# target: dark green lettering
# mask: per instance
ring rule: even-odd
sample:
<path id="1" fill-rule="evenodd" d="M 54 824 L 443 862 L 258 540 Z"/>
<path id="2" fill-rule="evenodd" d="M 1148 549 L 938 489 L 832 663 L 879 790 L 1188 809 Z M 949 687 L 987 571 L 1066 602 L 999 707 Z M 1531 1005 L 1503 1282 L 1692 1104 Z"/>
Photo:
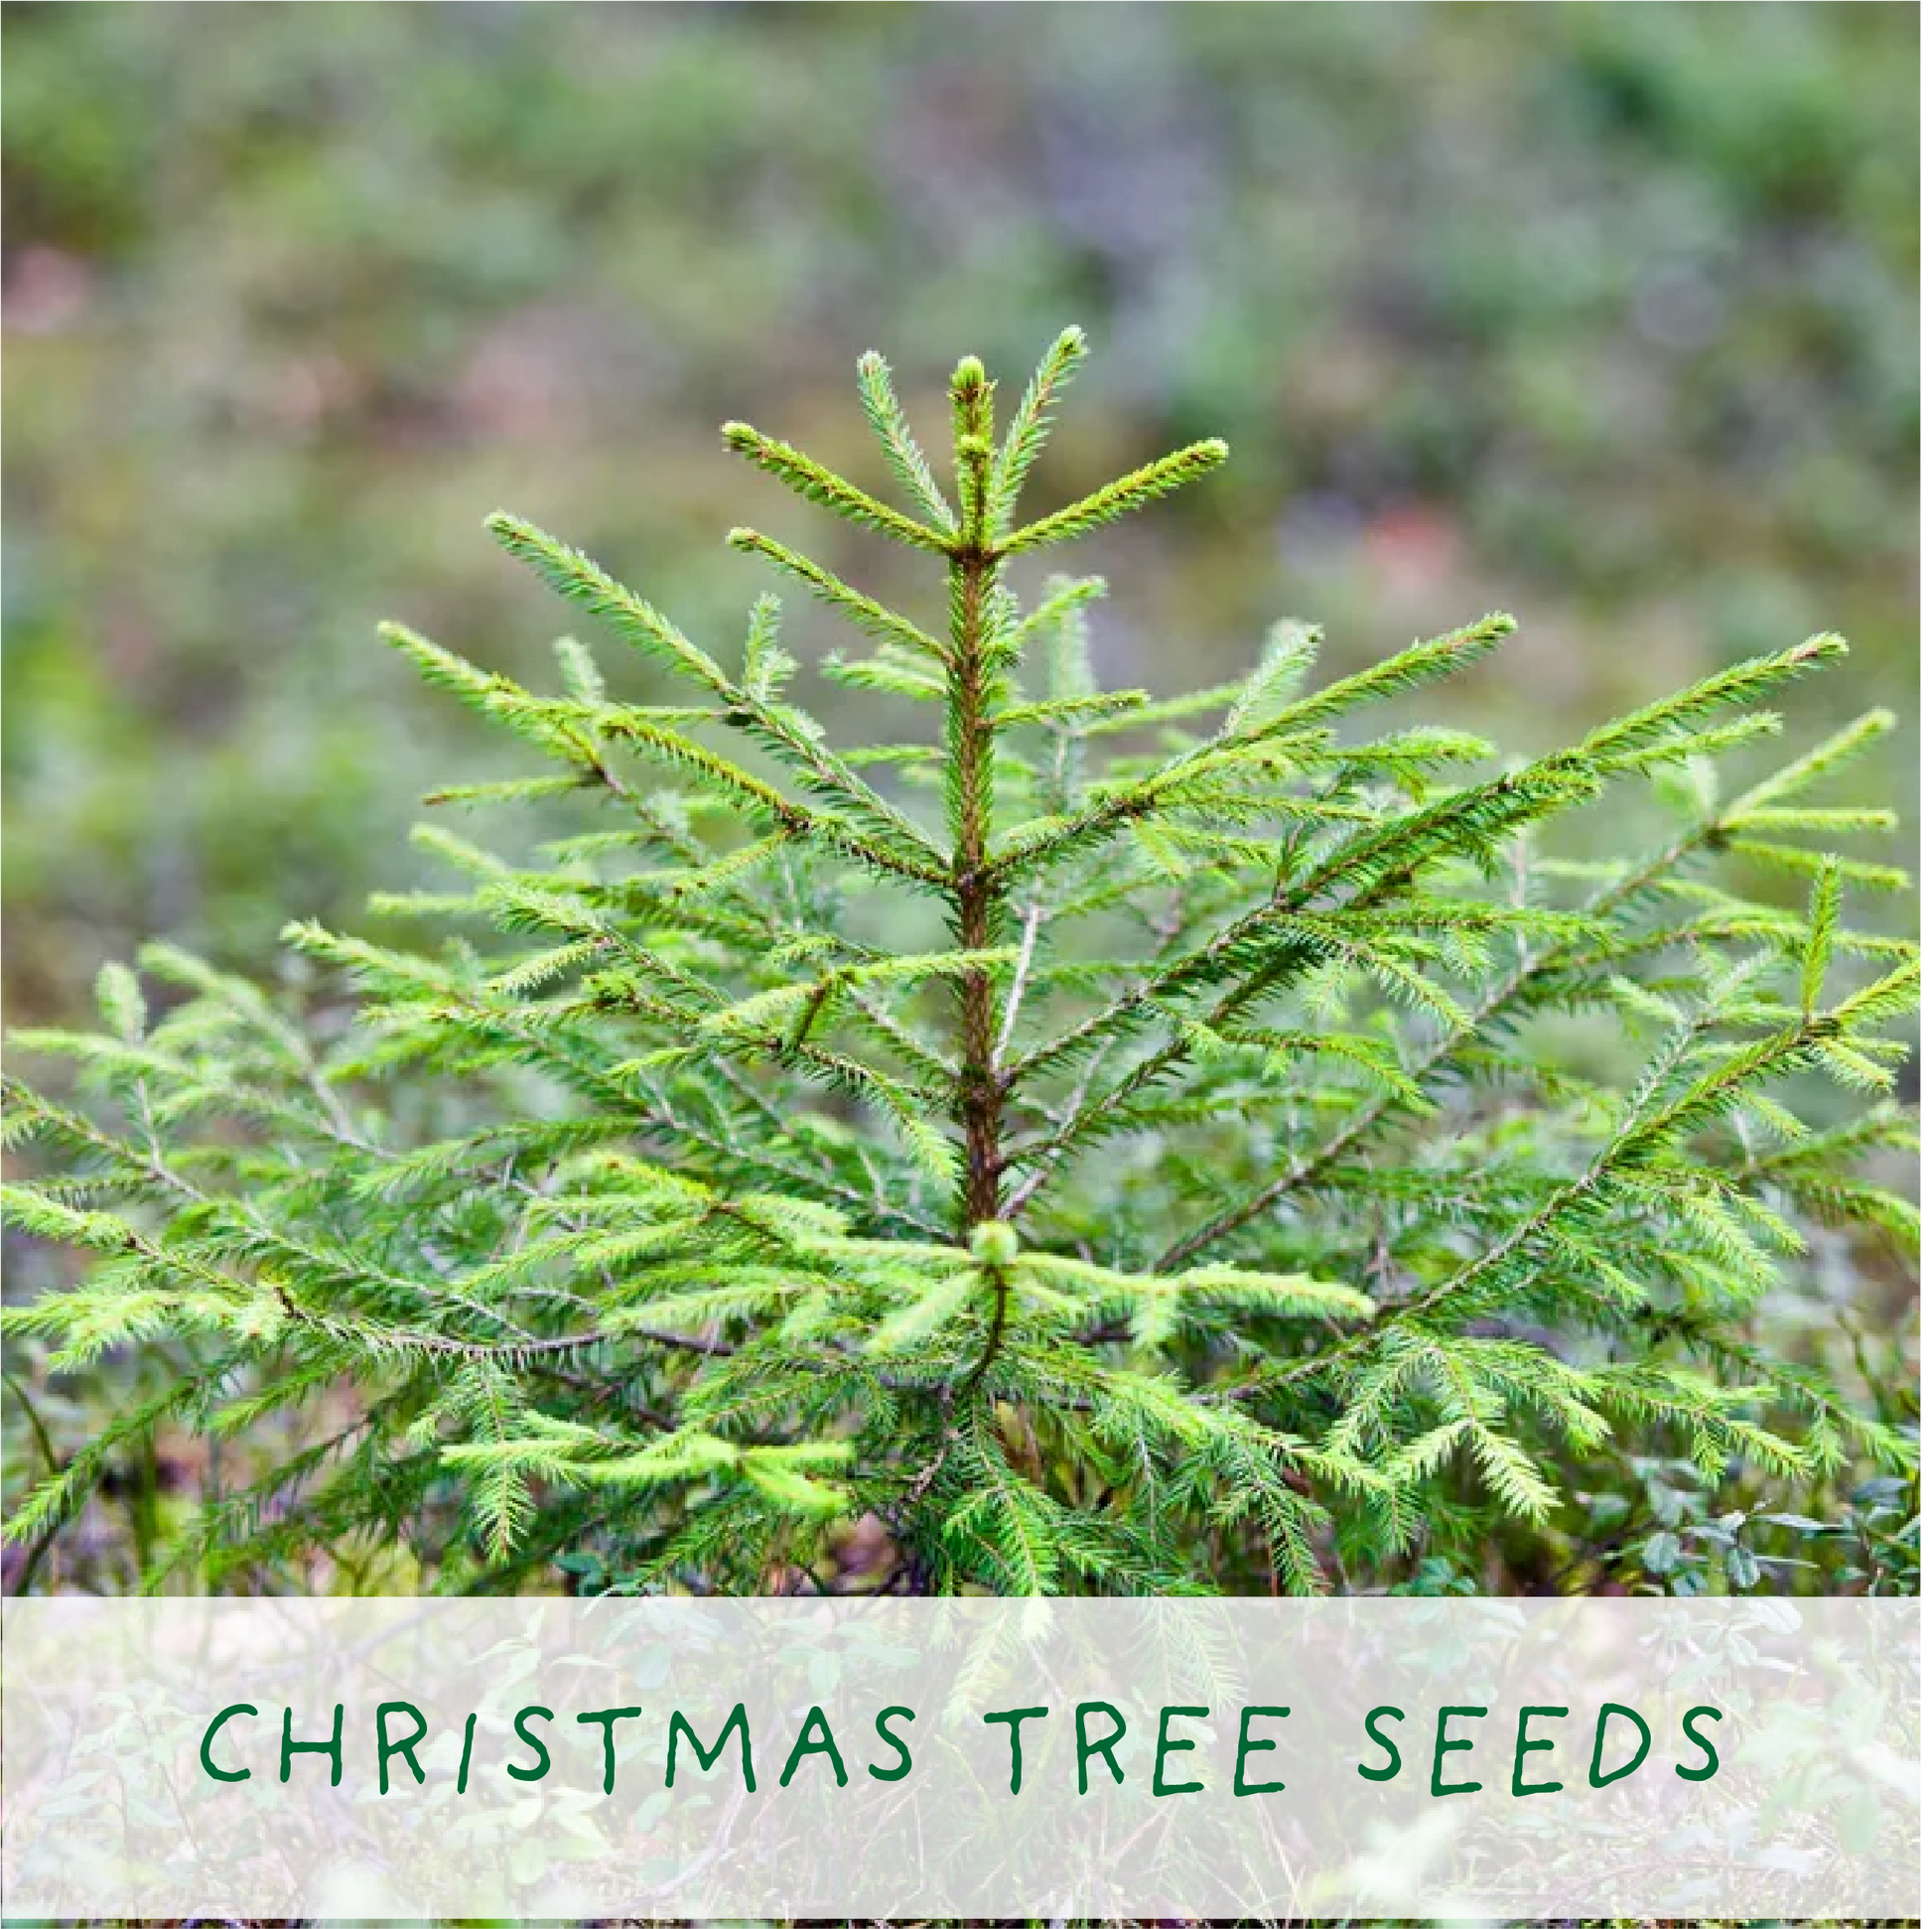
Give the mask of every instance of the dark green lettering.
<path id="1" fill-rule="evenodd" d="M 1483 1707 L 1460 1707 L 1445 1706 L 1439 1710 L 1435 1754 L 1432 1765 L 1431 1793 L 1437 1797 L 1479 1791 L 1482 1785 L 1479 1781 L 1446 1785 L 1441 1778 L 1443 1758 L 1449 1752 L 1474 1749 L 1474 1740 L 1450 1740 L 1447 1738 L 1447 1723 L 1451 1717 L 1484 1718 L 1488 1711 Z"/>
<path id="2" fill-rule="evenodd" d="M 1401 1769 L 1401 1757 L 1396 1745 L 1378 1729 L 1376 1723 L 1381 1717 L 1391 1717 L 1397 1721 L 1407 1720 L 1404 1711 L 1390 1704 L 1374 1708 L 1365 1719 L 1364 1726 L 1367 1733 L 1386 1753 L 1389 1758 L 1387 1767 L 1374 1769 L 1358 1764 L 1357 1773 L 1363 1778 L 1379 1782 L 1391 1780 L 1399 1774 Z"/>
<path id="3" fill-rule="evenodd" d="M 1278 1745 L 1274 1740 L 1251 1740 L 1249 1734 L 1249 1721 L 1256 1716 L 1287 1719 L 1293 1711 L 1287 1707 L 1256 1705 L 1243 1708 L 1239 1727 L 1233 1789 L 1237 1798 L 1258 1794 L 1282 1792 L 1287 1784 L 1279 1781 L 1252 1784 L 1246 1783 L 1244 1773 L 1246 1756 L 1251 1752 L 1273 1751 Z"/>
<path id="4" fill-rule="evenodd" d="M 1712 1741 L 1697 1731 L 1693 1724 L 1698 1717 L 1709 1716 L 1713 1722 L 1720 1722 L 1724 1719 L 1720 1709 L 1708 1706 L 1700 1706 L 1687 1712 L 1682 1722 L 1684 1734 L 1706 1755 L 1706 1766 L 1693 1770 L 1677 1764 L 1674 1771 L 1680 1778 L 1693 1782 L 1701 1782 L 1712 1778 L 1718 1771 L 1720 1764 L 1718 1753 Z"/>
<path id="5" fill-rule="evenodd" d="M 1566 1718 L 1569 1712 L 1567 1708 L 1526 1706 L 1520 1710 L 1511 1785 L 1512 1797 L 1522 1797 L 1561 1791 L 1564 1785 L 1561 1781 L 1534 1784 L 1525 1782 L 1521 1777 L 1526 1753 L 1542 1750 L 1554 1750 L 1556 1743 L 1549 1739 L 1530 1740 L 1527 1736 L 1527 1725 L 1532 1717 Z"/>
<path id="6" fill-rule="evenodd" d="M 543 1706 L 531 1705 L 520 1710 L 514 1720 L 513 1728 L 518 1738 L 531 1748 L 537 1758 L 537 1765 L 533 1768 L 522 1768 L 508 1763 L 506 1771 L 511 1778 L 526 1782 L 540 1781 L 550 1772 L 551 1760 L 545 1741 L 528 1730 L 527 1722 L 534 1717 L 550 1722 L 555 1719 L 553 1712 Z"/>
<path id="7" fill-rule="evenodd" d="M 217 1767 L 211 1758 L 210 1745 L 216 1733 L 236 1714 L 255 1716 L 258 1712 L 253 1704 L 242 1703 L 231 1705 L 221 1710 L 210 1722 L 202 1739 L 200 1757 L 203 1768 L 210 1778 L 224 1782 L 239 1782 L 250 1778 L 251 1771 L 245 1767 L 235 1770 L 224 1770 Z"/>
<path id="8" fill-rule="evenodd" d="M 816 1753 L 829 1755 L 839 1788 L 848 1784 L 848 1775 L 828 1721 L 821 1708 L 814 1704 L 809 1710 L 780 1776 L 780 1789 L 787 1787 L 797 1767 L 805 1755 Z M 815 1726 L 821 1735 L 822 1739 L 808 1739 Z"/>
<path id="9" fill-rule="evenodd" d="M 1191 1740 L 1171 1739 L 1168 1732 L 1169 1720 L 1173 1717 L 1204 1719 L 1211 1713 L 1206 1707 L 1170 1706 L 1162 1708 L 1158 1733 L 1152 1793 L 1157 1798 L 1201 1791 L 1206 1785 L 1198 1781 L 1169 1784 L 1164 1779 L 1165 1760 L 1168 1753 L 1192 1751 L 1195 1745 Z"/>
<path id="10" fill-rule="evenodd" d="M 1124 1736 L 1128 1726 L 1119 1709 L 1104 1700 L 1078 1703 L 1075 1711 L 1078 1793 L 1085 1795 L 1089 1789 L 1088 1761 L 1096 1754 L 1104 1760 L 1117 1786 L 1124 1782 L 1124 1774 L 1112 1751 Z M 1103 1739 L 1089 1740 L 1084 1723 L 1089 1714 L 1105 1713 L 1113 1719 L 1113 1732 Z"/>
<path id="11" fill-rule="evenodd" d="M 420 1710 L 410 1703 L 398 1701 L 379 1704 L 376 1713 L 376 1727 L 379 1794 L 389 1793 L 389 1759 L 399 1753 L 406 1761 L 419 1786 L 425 1781 L 424 1773 L 414 1754 L 415 1747 L 428 1733 L 428 1723 Z M 416 1724 L 414 1733 L 403 1739 L 391 1742 L 388 1737 L 385 1721 L 393 1713 L 405 1713 L 413 1718 Z"/>
<path id="12" fill-rule="evenodd" d="M 1028 1719 L 1044 1718 L 1048 1712 L 1043 1706 L 985 1714 L 982 1719 L 987 1724 L 1009 1723 L 1011 1766 L 1010 1789 L 1016 1795 L 1021 1792 L 1023 1775 L 1023 1758 L 1021 1724 Z"/>
<path id="13" fill-rule="evenodd" d="M 670 1789 L 674 1784 L 679 1732 L 687 1738 L 698 1757 L 701 1770 L 708 1773 L 719 1759 L 734 1728 L 739 1734 L 743 1774 L 748 1794 L 756 1792 L 749 1724 L 743 1702 L 735 1705 L 712 1747 L 707 1749 L 681 1712 L 673 1711 L 668 1730 L 665 1787 Z"/>
<path id="14" fill-rule="evenodd" d="M 915 1711 L 901 1706 L 893 1706 L 880 1711 L 875 1720 L 875 1728 L 880 1737 L 896 1750 L 899 1758 L 898 1765 L 891 1770 L 868 1764 L 868 1775 L 886 1783 L 903 1779 L 911 1770 L 911 1755 L 906 1743 L 888 1728 L 888 1717 L 901 1716 L 908 1721 L 916 1721 Z"/>
<path id="15" fill-rule="evenodd" d="M 302 1752 L 315 1752 L 331 1756 L 331 1787 L 340 1786 L 343 1772 L 343 1738 L 344 1706 L 339 1702 L 335 1707 L 332 1736 L 328 1742 L 296 1742 L 292 1735 L 292 1708 L 285 1707 L 280 1759 L 280 1781 L 287 1784 L 291 1777 L 293 1755 Z"/>
<path id="16" fill-rule="evenodd" d="M 1599 1712 L 1588 1779 L 1591 1787 L 1600 1788 L 1633 1773 L 1646 1757 L 1651 1743 L 1650 1731 L 1642 1717 L 1634 1710 L 1612 1702 L 1604 1703 Z M 1599 1773 L 1609 1716 L 1619 1714 L 1635 1724 L 1640 1734 L 1640 1740 L 1636 1752 L 1626 1764 L 1608 1774 Z"/>
<path id="17" fill-rule="evenodd" d="M 618 1720 L 637 1718 L 641 1715 L 641 1708 L 634 1706 L 579 1713 L 575 1719 L 579 1723 L 601 1725 L 603 1732 L 603 1791 L 608 1794 L 614 1791 L 616 1769 L 615 1726 Z"/>

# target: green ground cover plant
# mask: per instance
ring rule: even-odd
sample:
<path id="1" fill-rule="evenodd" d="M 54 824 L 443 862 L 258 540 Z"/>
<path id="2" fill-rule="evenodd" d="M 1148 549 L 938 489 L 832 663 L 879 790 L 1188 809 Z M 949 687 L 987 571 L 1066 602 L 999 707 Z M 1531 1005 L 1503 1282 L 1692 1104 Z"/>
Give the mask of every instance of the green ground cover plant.
<path id="1" fill-rule="evenodd" d="M 1847 899 L 1905 880 L 1836 848 L 1890 815 L 1829 800 L 1837 776 L 1890 727 L 1873 711 L 1752 782 L 1725 783 L 1725 758 L 1763 749 L 1781 690 L 1846 654 L 1832 634 L 1733 665 L 1529 760 L 1459 731 L 1375 717 L 1507 645 L 1511 621 L 1490 615 L 1322 683 L 1313 627 L 1281 623 L 1244 679 L 1163 702 L 1096 685 L 1085 629 L 1098 579 L 1050 575 L 1023 596 L 1036 559 L 1214 472 L 1227 449 L 1199 441 L 1059 509 L 1023 508 L 1027 480 L 1086 345 L 1067 330 L 1002 420 L 982 364 L 958 364 L 944 481 L 918 445 L 880 356 L 860 359 L 859 392 L 900 506 L 743 423 L 725 441 L 769 478 L 930 566 L 931 612 L 902 613 L 756 529 L 730 540 L 849 620 L 861 643 L 824 673 L 914 720 L 907 737 L 841 749 L 796 697 L 776 599 L 760 598 L 729 661 L 565 543 L 506 513 L 489 529 L 585 618 L 679 685 L 677 703 L 622 702 L 579 639 L 559 641 L 557 690 L 537 693 L 398 624 L 383 633 L 425 676 L 528 746 L 539 773 L 435 794 L 455 812 L 582 800 L 584 829 L 508 856 L 442 825 L 421 834 L 457 885 L 378 904 L 402 920 L 396 943 L 292 925 L 294 949 L 357 993 L 351 1022 L 160 945 L 100 976 L 101 1030 L 16 1036 L 78 1067 L 73 1098 L 9 1083 L 8 1132 L 34 1164 L 7 1198 L 18 1227 L 91 1256 L 78 1281 L 5 1313 L 46 1374 L 139 1346 L 164 1370 L 14 1509 L 9 1536 L 42 1550 L 129 1445 L 170 1427 L 230 1444 L 242 1472 L 186 1509 L 143 1557 L 145 1585 L 275 1586 L 361 1547 L 403 1549 L 425 1587 L 511 1588 L 571 1571 L 587 1585 L 741 1591 L 837 1584 L 841 1550 L 870 1535 L 869 1585 L 926 1591 L 1247 1591 L 1454 1585 L 1498 1540 L 1589 1530 L 1602 1480 L 1677 1495 L 1642 1567 L 1659 1587 L 1755 1586 L 1789 1535 L 1845 1538 L 1866 1558 L 1851 1585 L 1902 1585 L 1916 1432 L 1901 1405 L 1758 1343 L 1752 1313 L 1846 1227 L 1913 1253 L 1916 1217 L 1870 1171 L 1913 1139 L 1889 1088 L 1918 987 L 1913 946 L 1848 916 Z M 1675 822 L 1663 841 L 1603 858 L 1568 854 L 1562 826 L 1647 785 Z M 1797 872 L 1810 896 L 1797 913 L 1747 882 Z M 1795 1509 L 1818 1490 L 1863 1495 L 1843 1521 Z M 296 1417 L 288 1450 L 245 1451 Z"/>

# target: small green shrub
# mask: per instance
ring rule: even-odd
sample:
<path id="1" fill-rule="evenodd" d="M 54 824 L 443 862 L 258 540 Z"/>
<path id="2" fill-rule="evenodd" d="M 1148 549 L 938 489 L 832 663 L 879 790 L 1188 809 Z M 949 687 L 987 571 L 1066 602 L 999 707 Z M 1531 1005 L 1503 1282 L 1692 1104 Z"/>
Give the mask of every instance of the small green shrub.
<path id="1" fill-rule="evenodd" d="M 84 1277 L 6 1315 L 56 1374 L 133 1344 L 161 1349 L 169 1373 L 15 1509 L 12 1535 L 43 1538 L 86 1498 L 112 1452 L 166 1425 L 244 1441 L 277 1412 L 307 1410 L 305 1444 L 195 1509 L 148 1571 L 254 1585 L 319 1551 L 396 1541 L 439 1587 L 506 1587 L 558 1561 L 624 1587 L 792 1585 L 864 1515 L 887 1551 L 878 1585 L 1026 1592 L 1451 1585 L 1479 1548 L 1561 1523 L 1605 1455 L 1655 1454 L 1715 1492 L 1909 1471 L 1909 1432 L 1752 1342 L 1753 1306 L 1803 1271 L 1815 1227 L 1854 1223 L 1910 1244 L 1910 1208 L 1863 1176 L 1871 1154 L 1910 1144 L 1911 1122 L 1883 1097 L 1917 980 L 1909 945 L 1841 922 L 1843 891 L 1903 881 L 1794 841 L 1884 828 L 1885 812 L 1818 805 L 1812 794 L 1888 727 L 1875 712 L 1738 795 L 1720 792 L 1713 762 L 1776 729 L 1762 702 L 1845 651 L 1831 635 L 1735 666 L 1528 762 L 1432 725 L 1362 733 L 1357 716 L 1485 658 L 1512 628 L 1491 616 L 1312 689 L 1315 630 L 1284 623 L 1245 682 L 1169 702 L 1094 687 L 1083 619 L 1101 584 L 1056 577 L 1025 608 L 1008 569 L 1211 473 L 1224 446 L 1191 446 L 1057 511 L 1022 517 L 1022 487 L 1085 344 L 1071 330 L 1050 348 L 1003 430 L 976 359 L 952 376 L 952 486 L 933 476 L 876 354 L 860 361 L 860 395 L 908 506 L 896 509 L 771 437 L 732 424 L 727 444 L 812 501 L 927 558 L 947 600 L 929 628 L 754 530 L 731 540 L 848 618 L 870 647 L 825 672 L 934 720 L 911 741 L 837 751 L 794 697 L 774 600 L 759 600 L 733 669 L 587 558 L 510 515 L 489 519 L 502 545 L 680 687 L 675 703 L 619 702 L 576 640 L 559 643 L 561 690 L 537 695 L 398 626 L 384 633 L 424 674 L 540 753 L 546 773 L 439 794 L 458 807 L 586 799 L 597 824 L 515 863 L 443 830 L 424 834 L 463 888 L 386 906 L 460 928 L 439 950 L 392 948 L 299 924 L 292 943 L 360 987 L 347 1030 L 164 946 L 142 957 L 172 1003 L 152 1020 L 132 971 L 102 974 L 103 1033 L 17 1038 L 77 1061 L 86 1095 L 71 1106 L 15 1087 L 9 1130 L 40 1145 L 38 1175 L 9 1193 L 20 1226 L 93 1255 Z M 1663 842 L 1604 864 L 1550 853 L 1550 822 L 1648 778 L 1676 817 Z M 1716 853 L 1811 877 L 1808 914 L 1737 894 Z"/>

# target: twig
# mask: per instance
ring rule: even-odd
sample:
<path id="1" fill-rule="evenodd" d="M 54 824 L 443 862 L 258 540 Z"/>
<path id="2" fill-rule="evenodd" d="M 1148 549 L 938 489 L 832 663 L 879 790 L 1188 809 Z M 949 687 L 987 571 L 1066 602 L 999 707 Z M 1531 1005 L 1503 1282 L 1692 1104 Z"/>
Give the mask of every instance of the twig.
<path id="1" fill-rule="evenodd" d="M 993 1051 L 993 1063 L 997 1067 L 1011 1039 L 1020 1011 L 1024 987 L 1031 962 L 1036 935 L 1043 916 L 1043 906 L 1037 900 L 1028 906 L 1014 977 L 1005 1009 L 1002 1026 Z"/>

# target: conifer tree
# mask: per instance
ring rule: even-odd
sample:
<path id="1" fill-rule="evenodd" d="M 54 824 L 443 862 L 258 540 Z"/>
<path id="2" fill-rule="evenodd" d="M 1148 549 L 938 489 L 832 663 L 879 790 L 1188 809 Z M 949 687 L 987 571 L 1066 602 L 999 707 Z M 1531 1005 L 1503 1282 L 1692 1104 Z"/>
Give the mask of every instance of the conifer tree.
<path id="1" fill-rule="evenodd" d="M 14 1538 L 57 1532 L 127 1444 L 170 1426 L 245 1443 L 275 1414 L 307 1414 L 305 1442 L 191 1513 L 148 1584 L 271 1585 L 303 1557 L 392 1538 L 440 1588 L 511 1588 L 569 1556 L 626 1587 L 746 1591 L 797 1584 L 850 1522 L 872 1515 L 894 1554 L 887 1585 L 925 1591 L 1297 1591 L 1387 1584 L 1418 1559 L 1561 1521 L 1583 1467 L 1609 1450 L 1668 1445 L 1717 1488 L 1908 1467 L 1910 1439 L 1752 1338 L 1753 1306 L 1805 1270 L 1817 1228 L 1853 1223 L 1910 1247 L 1912 1212 L 1865 1173 L 1912 1126 L 1887 1095 L 1917 978 L 1910 945 L 1846 921 L 1845 897 L 1905 880 L 1817 847 L 1891 821 L 1815 795 L 1889 726 L 1875 711 L 1740 791 L 1717 767 L 1777 730 L 1767 700 L 1846 651 L 1830 634 L 1731 667 L 1529 761 L 1438 725 L 1375 729 L 1375 706 L 1432 687 L 1504 647 L 1511 621 L 1488 615 L 1330 682 L 1313 680 L 1319 632 L 1284 622 L 1245 679 L 1171 701 L 1095 687 L 1086 639 L 1098 579 L 1054 576 L 1029 604 L 1011 571 L 1214 472 L 1226 448 L 1198 442 L 1058 509 L 1023 512 L 1028 480 L 1086 345 L 1068 329 L 1002 423 L 978 359 L 953 373 L 951 474 L 934 473 L 876 353 L 859 361 L 859 392 L 902 507 L 743 423 L 724 440 L 779 485 L 928 562 L 942 620 L 919 621 L 755 529 L 729 540 L 849 620 L 862 646 L 822 665 L 835 683 L 899 699 L 917 726 L 901 741 L 840 751 L 796 697 L 776 600 L 759 598 L 735 657 L 706 648 L 591 559 L 511 514 L 488 519 L 498 543 L 669 685 L 671 702 L 620 701 L 581 642 L 560 641 L 555 693 L 530 690 L 397 624 L 381 632 L 426 678 L 528 746 L 533 774 L 435 794 L 458 811 L 580 800 L 582 827 L 519 862 L 446 827 L 420 833 L 457 884 L 376 907 L 450 922 L 447 942 L 423 950 L 293 924 L 292 946 L 357 988 L 353 1028 L 320 1028 L 294 1002 L 163 944 L 99 977 L 100 1031 L 22 1033 L 14 1048 L 74 1061 L 76 1097 L 10 1087 L 9 1135 L 37 1147 L 7 1200 L 17 1225 L 91 1256 L 75 1283 L 6 1314 L 50 1374 L 141 1346 L 168 1370 L 14 1511 Z M 1648 781 L 1676 815 L 1662 842 L 1590 861 L 1566 856 L 1559 823 Z M 1751 867 L 1810 881 L 1802 914 L 1746 890 Z"/>

